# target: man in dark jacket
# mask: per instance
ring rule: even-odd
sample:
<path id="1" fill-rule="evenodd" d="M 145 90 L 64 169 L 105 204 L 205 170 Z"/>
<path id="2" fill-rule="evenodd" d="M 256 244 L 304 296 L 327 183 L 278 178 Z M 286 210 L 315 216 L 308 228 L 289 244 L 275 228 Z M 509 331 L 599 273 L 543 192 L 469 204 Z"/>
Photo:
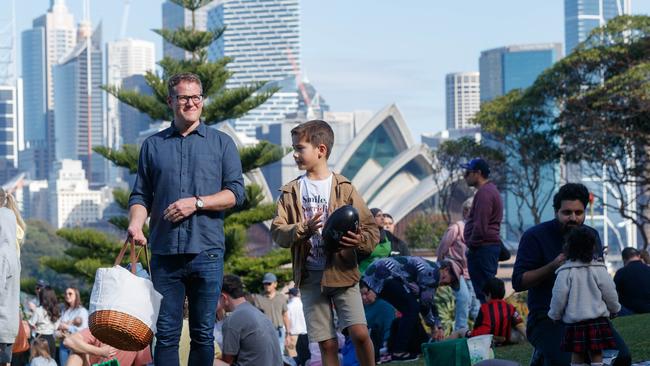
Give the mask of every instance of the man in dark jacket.
<path id="1" fill-rule="evenodd" d="M 622 258 L 624 262 L 624 267 L 618 270 L 614 278 L 619 298 L 622 308 L 619 315 L 628 315 L 644 313 L 650 313 L 650 267 L 641 260 L 640 253 L 637 249 L 629 247 L 622 250 Z"/>

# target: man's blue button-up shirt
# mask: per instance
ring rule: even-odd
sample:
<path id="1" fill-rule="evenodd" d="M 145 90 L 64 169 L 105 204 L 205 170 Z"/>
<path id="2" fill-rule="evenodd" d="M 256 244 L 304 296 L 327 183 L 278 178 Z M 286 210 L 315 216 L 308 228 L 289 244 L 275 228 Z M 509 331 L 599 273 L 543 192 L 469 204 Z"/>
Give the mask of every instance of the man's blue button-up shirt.
<path id="1" fill-rule="evenodd" d="M 176 223 L 163 219 L 163 212 L 169 205 L 182 198 L 211 195 L 226 189 L 231 191 L 236 199 L 236 205 L 241 205 L 245 198 L 241 162 L 237 148 L 231 138 L 225 134 L 202 123 L 193 131 L 183 138 L 173 124 L 170 127 L 146 139 L 141 148 L 136 179 L 129 201 L 129 207 L 136 204 L 144 206 L 150 214 L 150 232 L 149 241 L 152 254 L 191 254 L 214 248 L 224 248 L 224 211 L 199 210 L 188 218 Z"/>

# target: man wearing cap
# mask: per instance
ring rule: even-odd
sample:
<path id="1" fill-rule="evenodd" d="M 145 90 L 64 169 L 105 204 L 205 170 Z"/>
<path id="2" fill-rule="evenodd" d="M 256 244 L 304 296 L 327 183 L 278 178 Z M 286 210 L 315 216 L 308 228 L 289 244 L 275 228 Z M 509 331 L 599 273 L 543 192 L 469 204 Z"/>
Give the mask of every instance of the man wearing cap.
<path id="1" fill-rule="evenodd" d="M 289 300 L 287 306 L 288 310 L 287 312 L 290 323 L 287 333 L 288 344 L 287 345 L 287 354 L 295 360 L 297 365 L 303 365 L 310 358 L 309 343 L 303 307 L 298 288 L 294 287 L 288 290 L 288 294 Z"/>
<path id="2" fill-rule="evenodd" d="M 622 258 L 624 262 L 624 267 L 618 270 L 614 278 L 620 303 L 622 308 L 618 315 L 628 315 L 644 313 L 650 313 L 650 267 L 641 260 L 640 253 L 637 249 L 629 247 L 622 250 Z"/>
<path id="3" fill-rule="evenodd" d="M 288 342 L 287 337 L 287 330 L 290 324 L 287 309 L 287 298 L 282 294 L 277 292 L 277 277 L 272 273 L 266 273 L 263 278 L 264 294 L 255 294 L 252 296 L 254 305 L 264 313 L 271 321 L 276 330 L 281 350 L 284 350 L 285 346 Z"/>
<path id="4" fill-rule="evenodd" d="M 500 194 L 495 184 L 489 180 L 490 171 L 488 163 L 480 158 L 474 158 L 469 163 L 460 165 L 465 170 L 464 177 L 467 185 L 477 189 L 464 230 L 464 237 L 469 250 L 467 256 L 469 273 L 477 298 L 484 304 L 485 298 L 482 289 L 486 281 L 496 275 L 500 250 L 500 227 L 503 215 L 503 205 Z"/>

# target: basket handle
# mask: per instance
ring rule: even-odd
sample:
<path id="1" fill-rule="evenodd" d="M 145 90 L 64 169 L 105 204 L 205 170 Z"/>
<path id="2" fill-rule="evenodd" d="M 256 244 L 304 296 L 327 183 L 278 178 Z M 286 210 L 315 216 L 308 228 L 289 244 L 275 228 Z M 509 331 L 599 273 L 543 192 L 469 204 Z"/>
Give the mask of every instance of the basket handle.
<path id="1" fill-rule="evenodd" d="M 131 266 L 130 271 L 131 269 L 132 274 L 136 275 L 136 263 L 135 248 L 135 244 L 129 236 L 123 245 L 121 250 L 116 259 L 114 265 L 119 265 L 122 261 L 126 251 L 127 247 L 130 246 L 130 258 Z M 146 247 L 145 252 L 146 254 Z"/>

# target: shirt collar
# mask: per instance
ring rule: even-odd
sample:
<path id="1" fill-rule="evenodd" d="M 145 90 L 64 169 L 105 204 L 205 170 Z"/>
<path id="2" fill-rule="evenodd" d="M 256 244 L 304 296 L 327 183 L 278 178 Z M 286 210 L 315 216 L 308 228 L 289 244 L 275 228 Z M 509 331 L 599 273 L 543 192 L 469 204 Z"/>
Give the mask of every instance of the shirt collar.
<path id="1" fill-rule="evenodd" d="M 173 121 L 172 120 L 170 127 L 165 130 L 164 138 L 168 138 L 173 136 L 174 135 L 179 135 L 180 137 L 180 134 Z M 199 126 L 194 130 L 190 133 L 190 135 L 195 133 L 202 137 L 206 137 L 207 127 L 204 122 L 200 122 Z"/>

